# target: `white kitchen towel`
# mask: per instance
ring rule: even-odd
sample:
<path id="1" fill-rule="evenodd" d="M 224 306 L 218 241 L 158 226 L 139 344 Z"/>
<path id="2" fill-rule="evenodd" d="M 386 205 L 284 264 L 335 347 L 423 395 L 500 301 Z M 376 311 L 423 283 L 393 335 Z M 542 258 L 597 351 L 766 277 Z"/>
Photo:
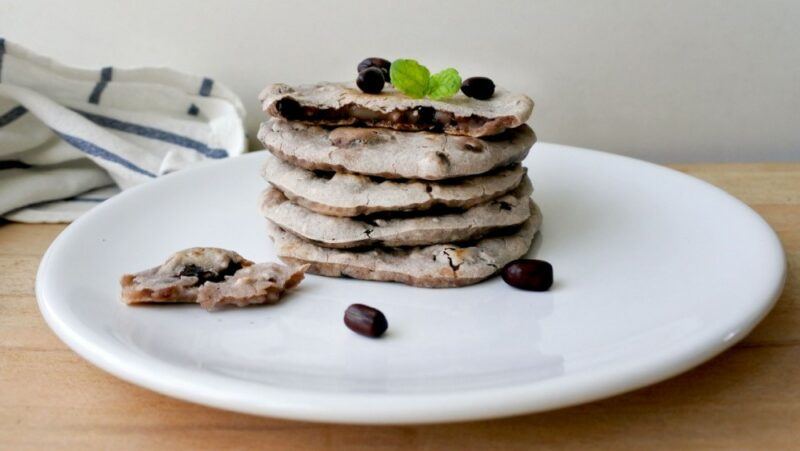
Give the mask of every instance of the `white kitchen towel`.
<path id="1" fill-rule="evenodd" d="M 204 160 L 224 158 L 241 154 L 247 149 L 244 128 L 244 109 L 240 100 L 230 89 L 212 79 L 185 74 L 166 68 L 121 69 L 113 67 L 91 70 L 72 68 L 36 54 L 0 37 L 0 215 L 10 220 L 26 222 L 68 222 L 117 192 Z"/>

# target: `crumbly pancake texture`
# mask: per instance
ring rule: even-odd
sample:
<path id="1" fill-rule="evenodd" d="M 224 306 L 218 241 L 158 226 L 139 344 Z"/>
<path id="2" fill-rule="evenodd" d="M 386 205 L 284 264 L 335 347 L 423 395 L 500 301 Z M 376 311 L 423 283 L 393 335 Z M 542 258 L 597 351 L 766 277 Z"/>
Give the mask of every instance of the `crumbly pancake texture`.
<path id="1" fill-rule="evenodd" d="M 239 270 L 233 275 L 218 283 L 207 283 L 198 288 L 197 302 L 207 310 L 215 310 L 225 306 L 235 306 L 240 307 L 257 304 L 273 304 L 278 302 L 286 291 L 296 287 L 303 279 L 308 265 L 294 266 L 288 266 L 277 263 L 268 262 L 255 264 Z"/>
<path id="2" fill-rule="evenodd" d="M 252 266 L 253 262 L 230 250 L 206 247 L 195 247 L 176 252 L 162 265 L 133 274 L 126 274 L 121 277 L 122 299 L 127 304 L 148 303 L 196 302 L 198 289 L 203 283 L 221 281 L 244 267 Z"/>

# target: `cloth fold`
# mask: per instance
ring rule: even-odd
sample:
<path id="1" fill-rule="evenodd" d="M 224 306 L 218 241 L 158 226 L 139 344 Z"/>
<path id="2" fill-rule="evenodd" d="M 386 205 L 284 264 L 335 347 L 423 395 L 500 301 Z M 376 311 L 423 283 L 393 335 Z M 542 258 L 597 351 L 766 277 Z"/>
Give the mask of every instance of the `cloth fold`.
<path id="1" fill-rule="evenodd" d="M 243 123 L 245 113 L 241 101 L 231 90 L 209 78 L 189 75 L 165 68 L 122 69 L 111 67 L 94 70 L 72 68 L 36 54 L 0 37 L 0 215 L 10 220 L 26 222 L 68 222 L 117 192 L 204 160 L 225 158 L 243 153 L 247 146 Z"/>

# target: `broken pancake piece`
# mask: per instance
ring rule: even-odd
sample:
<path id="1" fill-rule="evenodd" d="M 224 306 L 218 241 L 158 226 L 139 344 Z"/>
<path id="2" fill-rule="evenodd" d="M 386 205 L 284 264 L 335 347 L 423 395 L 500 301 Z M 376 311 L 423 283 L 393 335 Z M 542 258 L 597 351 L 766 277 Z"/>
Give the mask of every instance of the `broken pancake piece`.
<path id="1" fill-rule="evenodd" d="M 538 207 L 534 206 L 535 212 L 519 229 L 508 235 L 486 237 L 472 244 L 440 244 L 422 247 L 398 248 L 379 248 L 363 251 L 354 251 L 322 247 L 301 239 L 268 221 L 268 230 L 274 242 L 278 257 L 290 264 L 309 264 L 309 273 L 335 277 L 346 277 L 368 280 L 398 282 L 419 287 L 437 288 L 465 286 L 477 283 L 494 275 L 507 263 L 523 256 L 528 252 L 542 219 Z"/>
<path id="2" fill-rule="evenodd" d="M 207 282 L 219 282 L 232 275 L 241 268 L 253 265 L 253 262 L 244 258 L 236 252 L 218 248 L 206 247 L 195 247 L 176 252 L 162 265 L 134 274 L 124 274 L 121 279 L 122 291 L 122 300 L 128 304 L 143 303 L 161 303 L 192 302 L 196 301 L 198 287 Z"/>
<path id="3" fill-rule="evenodd" d="M 122 276 L 120 283 L 122 287 L 122 300 L 127 304 L 150 303 L 200 303 L 205 309 L 212 309 L 222 305 L 235 305 L 242 306 L 252 303 L 275 303 L 284 291 L 297 285 L 303 278 L 305 267 L 291 268 L 275 263 L 263 263 L 257 265 L 233 251 L 218 248 L 204 247 L 196 247 L 176 252 L 162 265 L 134 274 L 126 274 Z"/>
<path id="4" fill-rule="evenodd" d="M 275 263 L 260 263 L 241 269 L 221 283 L 208 283 L 200 287 L 198 291 L 197 302 L 207 310 L 213 310 L 226 305 L 234 305 L 240 307 L 256 304 L 273 304 L 278 302 L 285 291 L 295 287 L 303 280 L 305 272 L 310 265 L 302 265 L 298 267 L 291 267 Z"/>
<path id="5" fill-rule="evenodd" d="M 322 83 L 292 87 L 285 84 L 273 84 L 266 87 L 259 96 L 263 110 L 273 117 L 319 125 L 337 126 L 348 125 L 389 128 L 406 131 L 429 131 L 477 137 L 494 135 L 523 124 L 530 118 L 534 103 L 527 95 L 511 93 L 502 89 L 496 89 L 494 95 L 489 100 L 476 100 L 459 93 L 445 101 L 424 98 L 412 99 L 388 85 L 380 95 L 362 93 L 353 83 L 322 82 Z"/>
<path id="6" fill-rule="evenodd" d="M 258 138 L 272 154 L 291 164 L 309 170 L 346 172 L 390 178 L 437 180 L 480 174 L 523 160 L 537 138 L 529 126 L 523 125 L 489 139 L 480 139 L 467 136 L 454 136 L 425 132 L 414 133 L 378 128 L 340 127 L 333 129 L 276 119 L 271 119 L 261 124 Z"/>
<path id="7" fill-rule="evenodd" d="M 262 197 L 261 211 L 265 217 L 287 231 L 321 246 L 333 248 L 354 248 L 374 245 L 391 246 L 414 246 L 474 240 L 496 230 L 517 226 L 526 221 L 532 214 L 532 202 L 529 197 L 533 189 L 529 180 L 527 176 L 515 191 L 465 210 L 437 212 L 434 216 L 430 212 L 410 216 L 387 213 L 385 217 L 362 217 L 348 218 L 323 215 L 304 208 L 288 200 L 279 190 L 272 188 L 265 191 Z"/>
<path id="8" fill-rule="evenodd" d="M 501 196 L 517 187 L 527 171 L 519 164 L 496 170 L 487 174 L 438 182 L 415 180 L 394 180 L 378 179 L 368 176 L 345 173 L 324 173 L 317 171 L 310 171 L 290 165 L 269 153 L 265 153 L 266 160 L 262 172 L 263 177 L 293 202 L 308 209 L 325 215 L 350 217 L 385 212 L 427 210 L 435 206 L 467 208 Z"/>

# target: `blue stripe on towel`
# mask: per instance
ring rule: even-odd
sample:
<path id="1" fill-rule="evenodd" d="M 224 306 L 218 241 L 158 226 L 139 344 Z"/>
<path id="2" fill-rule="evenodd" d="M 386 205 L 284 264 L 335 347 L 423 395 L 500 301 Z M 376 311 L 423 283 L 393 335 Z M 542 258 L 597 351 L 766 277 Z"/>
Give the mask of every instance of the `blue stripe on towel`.
<path id="1" fill-rule="evenodd" d="M 107 81 L 105 82 L 111 81 L 113 72 L 113 68 L 109 66 L 110 67 L 105 67 L 101 69 L 101 81 Z"/>
<path id="2" fill-rule="evenodd" d="M 101 70 L 101 74 L 100 80 L 95 86 L 87 102 L 94 104 L 98 104 L 100 100 L 100 97 L 103 91 L 112 77 L 113 67 L 106 67 Z"/>
<path id="3" fill-rule="evenodd" d="M 202 96 L 206 97 L 210 95 L 212 88 L 214 83 L 212 79 L 205 77 L 207 78 L 203 78 L 201 86 L 199 90 L 199 95 Z"/>
<path id="4" fill-rule="evenodd" d="M 99 115 L 78 110 L 73 110 L 93 122 L 103 127 L 109 128 L 138 135 L 144 137 L 158 140 L 194 150 L 210 158 L 218 159 L 227 157 L 228 154 L 226 150 L 218 148 L 211 148 L 199 141 L 167 131 L 132 123 L 119 120 L 111 117 Z"/>
<path id="5" fill-rule="evenodd" d="M 6 52 L 5 43 L 5 39 L 1 37 L 0 38 L 0 81 L 2 81 L 2 75 L 3 57 Z"/>
<path id="6" fill-rule="evenodd" d="M 199 108 L 194 104 L 193 105 L 192 103 L 187 112 L 187 114 L 194 116 L 197 116 L 199 112 Z"/>
<path id="7" fill-rule="evenodd" d="M 2 115 L 0 115 L 0 127 L 5 126 L 16 120 L 28 112 L 28 110 L 24 106 L 18 105 Z"/>
<path id="8" fill-rule="evenodd" d="M 115 163 L 135 172 L 151 177 L 155 178 L 156 175 L 109 151 L 83 139 L 54 130 L 55 133 L 67 142 L 84 153 Z"/>

